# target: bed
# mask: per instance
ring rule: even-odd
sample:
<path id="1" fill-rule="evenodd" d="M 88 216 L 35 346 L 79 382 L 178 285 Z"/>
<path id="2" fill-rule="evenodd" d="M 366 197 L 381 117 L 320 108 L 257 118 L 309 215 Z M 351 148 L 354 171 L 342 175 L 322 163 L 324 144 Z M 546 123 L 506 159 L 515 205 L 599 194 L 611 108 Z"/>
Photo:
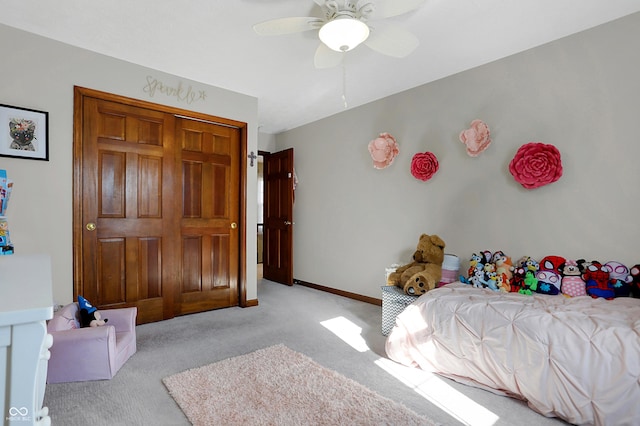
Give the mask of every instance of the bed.
<path id="1" fill-rule="evenodd" d="M 455 282 L 425 293 L 399 314 L 386 342 L 387 356 L 396 362 L 434 372 L 459 382 L 489 390 L 495 393 L 525 400 L 532 409 L 545 416 L 561 418 L 572 424 L 619 425 L 640 425 L 640 298 L 593 299 L 587 296 L 571 298 L 538 294 L 528 296 L 515 293 L 503 293 Z"/>

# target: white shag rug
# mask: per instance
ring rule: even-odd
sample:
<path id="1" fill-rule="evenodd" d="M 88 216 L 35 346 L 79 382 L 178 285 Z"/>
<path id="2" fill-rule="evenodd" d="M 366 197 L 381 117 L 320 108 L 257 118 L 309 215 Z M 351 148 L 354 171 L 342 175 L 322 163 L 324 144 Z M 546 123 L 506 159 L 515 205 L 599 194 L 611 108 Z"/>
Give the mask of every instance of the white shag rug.
<path id="1" fill-rule="evenodd" d="M 283 345 L 276 345 L 244 355 L 231 358 L 164 378 L 163 383 L 193 425 L 404 425 L 436 425 L 433 421 L 417 414 L 401 404 L 384 397 L 356 382 L 336 372 L 321 366 L 310 358 Z"/>

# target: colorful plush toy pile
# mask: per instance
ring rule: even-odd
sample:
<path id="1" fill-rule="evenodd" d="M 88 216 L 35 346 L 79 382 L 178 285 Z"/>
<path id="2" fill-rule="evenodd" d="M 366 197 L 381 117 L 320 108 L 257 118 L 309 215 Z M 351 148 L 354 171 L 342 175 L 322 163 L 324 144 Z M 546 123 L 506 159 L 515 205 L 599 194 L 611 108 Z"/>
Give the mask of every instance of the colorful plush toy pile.
<path id="1" fill-rule="evenodd" d="M 538 261 L 528 256 L 523 257 L 514 263 L 503 251 L 493 252 L 486 250 L 472 254 L 466 277 L 460 275 L 460 281 L 480 288 L 488 288 L 495 291 L 516 292 L 527 295 L 538 293 L 550 295 L 563 295 L 569 297 L 585 296 L 608 299 L 631 296 L 640 298 L 640 263 L 630 268 L 617 261 L 606 262 L 566 259 L 560 256 L 550 255 Z"/>

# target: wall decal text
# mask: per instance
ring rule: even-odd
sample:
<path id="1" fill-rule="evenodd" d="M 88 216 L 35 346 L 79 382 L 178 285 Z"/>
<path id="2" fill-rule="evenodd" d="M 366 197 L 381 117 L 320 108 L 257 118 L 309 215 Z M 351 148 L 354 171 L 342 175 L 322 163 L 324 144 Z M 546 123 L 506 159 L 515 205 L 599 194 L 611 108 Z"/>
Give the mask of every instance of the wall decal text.
<path id="1" fill-rule="evenodd" d="M 204 101 L 206 98 L 206 92 L 203 90 L 195 91 L 190 84 L 186 89 L 180 81 L 176 87 L 167 85 L 152 76 L 146 76 L 146 84 L 143 89 L 144 92 L 149 94 L 149 96 L 153 98 L 157 94 L 162 94 L 168 97 L 174 98 L 180 102 L 186 102 L 187 104 L 191 104 L 196 101 Z"/>

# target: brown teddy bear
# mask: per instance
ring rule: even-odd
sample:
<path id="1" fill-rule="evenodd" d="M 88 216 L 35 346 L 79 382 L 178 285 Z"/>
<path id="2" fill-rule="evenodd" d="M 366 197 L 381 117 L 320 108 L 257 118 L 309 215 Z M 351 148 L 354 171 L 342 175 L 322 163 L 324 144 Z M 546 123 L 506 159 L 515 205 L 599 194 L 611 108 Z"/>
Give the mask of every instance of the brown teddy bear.
<path id="1" fill-rule="evenodd" d="M 430 290 L 434 289 L 441 280 L 442 274 L 442 265 L 444 258 L 444 253 L 445 243 L 438 235 L 432 235 L 422 234 L 419 239 L 416 251 L 413 255 L 413 262 L 399 267 L 387 277 L 387 284 L 397 286 L 403 289 L 406 294 L 418 296 Z"/>

